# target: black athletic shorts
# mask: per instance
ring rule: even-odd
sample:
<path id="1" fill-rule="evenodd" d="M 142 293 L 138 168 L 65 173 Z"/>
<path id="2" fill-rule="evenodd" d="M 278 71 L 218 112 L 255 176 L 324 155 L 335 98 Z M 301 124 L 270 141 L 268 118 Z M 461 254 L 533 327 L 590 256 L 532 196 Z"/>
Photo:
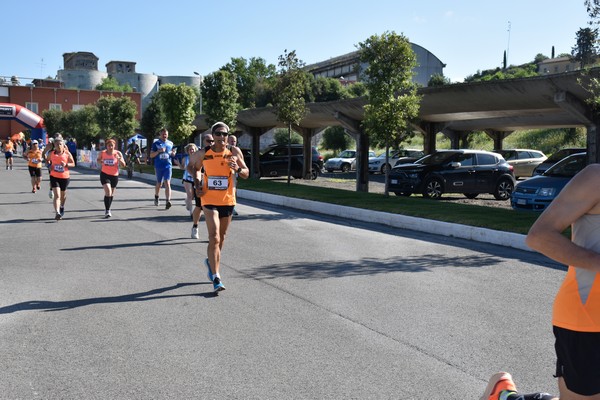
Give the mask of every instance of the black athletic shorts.
<path id="1" fill-rule="evenodd" d="M 34 167 L 28 166 L 29 173 L 31 177 L 41 177 L 41 168 Z"/>
<path id="2" fill-rule="evenodd" d="M 233 215 L 233 210 L 235 206 L 223 206 L 209 205 L 205 205 L 204 204 L 203 209 L 215 210 L 219 213 L 219 218 L 224 218 L 229 217 Z"/>
<path id="3" fill-rule="evenodd" d="M 569 390 L 580 395 L 589 396 L 600 394 L 600 332 L 579 332 L 553 326 L 555 338 L 555 349 L 557 357 L 557 363 L 556 376 L 563 378 L 566 385 Z"/>
<path id="4" fill-rule="evenodd" d="M 50 185 L 52 188 L 59 187 L 61 191 L 66 191 L 67 188 L 70 182 L 70 178 L 57 178 L 53 176 L 50 176 Z"/>
<path id="5" fill-rule="evenodd" d="M 115 176 L 109 175 L 101 171 L 100 176 L 100 181 L 102 185 L 104 185 L 108 183 L 110 183 L 111 188 L 116 188 L 118 183 L 118 175 Z"/>

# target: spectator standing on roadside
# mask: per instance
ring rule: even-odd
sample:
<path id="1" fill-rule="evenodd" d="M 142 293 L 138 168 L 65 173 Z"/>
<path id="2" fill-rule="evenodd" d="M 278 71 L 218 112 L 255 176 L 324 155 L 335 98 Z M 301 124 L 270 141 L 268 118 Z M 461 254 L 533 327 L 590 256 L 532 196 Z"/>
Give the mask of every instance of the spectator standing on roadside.
<path id="1" fill-rule="evenodd" d="M 228 139 L 228 145 L 231 147 L 237 147 L 237 137 L 234 135 L 229 135 L 227 139 Z M 236 173 L 234 177 L 234 185 L 238 186 L 237 185 L 237 180 L 238 174 Z M 235 216 L 239 215 L 238 214 L 234 207 L 233 211 L 233 215 Z"/>
<path id="2" fill-rule="evenodd" d="M 111 207 L 115 191 L 118 184 L 119 170 L 119 166 L 124 167 L 126 166 L 122 152 L 115 150 L 116 142 L 112 139 L 108 139 L 106 142 L 106 149 L 98 153 L 97 164 L 101 166 L 100 181 L 104 189 L 105 218 L 112 218 Z"/>
<path id="3" fill-rule="evenodd" d="M 161 187 L 164 181 L 165 189 L 166 204 L 165 209 L 171 209 L 171 188 L 172 166 L 172 158 L 174 157 L 175 153 L 172 142 L 168 140 L 168 132 L 166 128 L 163 128 L 159 133 L 159 139 L 152 144 L 150 156 L 154 161 L 156 180 L 154 202 L 155 207 L 159 205 L 159 195 Z"/>
<path id="4" fill-rule="evenodd" d="M 188 171 L 194 178 L 194 183 L 196 190 L 196 195 L 201 198 L 202 210 L 205 215 L 209 241 L 205 263 L 208 269 L 208 277 L 213 283 L 213 291 L 217 292 L 225 289 L 220 276 L 221 253 L 228 228 L 231 222 L 233 210 L 236 203 L 236 197 L 234 183 L 234 176 L 236 172 L 244 179 L 248 178 L 249 173 L 240 150 L 236 147 L 228 147 L 227 142 L 227 137 L 229 133 L 229 128 L 224 122 L 217 122 L 210 128 L 215 141 L 212 146 L 202 149 L 191 156 Z M 200 172 L 204 170 L 201 177 Z"/>
<path id="5" fill-rule="evenodd" d="M 526 238 L 527 245 L 533 249 L 558 262 L 568 265 L 568 271 L 555 299 L 552 320 L 557 360 L 556 376 L 561 399 L 570 400 L 600 400 L 600 192 L 589 189 L 600 186 L 600 164 L 590 164 L 574 177 L 533 224 Z M 482 398 L 484 400 L 547 400 L 559 398 L 545 393 L 537 393 L 526 395 L 517 393 L 511 375 L 505 372 L 500 372 L 492 376 Z M 571 240 L 562 234 L 570 226 L 571 227 Z"/>

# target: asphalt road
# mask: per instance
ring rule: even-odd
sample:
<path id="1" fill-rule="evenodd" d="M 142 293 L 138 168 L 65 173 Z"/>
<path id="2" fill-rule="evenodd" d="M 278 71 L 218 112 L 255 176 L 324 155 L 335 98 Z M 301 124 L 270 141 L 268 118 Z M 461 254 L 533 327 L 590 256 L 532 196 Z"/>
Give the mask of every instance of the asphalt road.
<path id="1" fill-rule="evenodd" d="M 120 179 L 110 220 L 103 219 L 103 194 L 96 171 L 74 170 L 64 220 L 55 222 L 45 180 L 41 193 L 31 194 L 25 163 L 17 161 L 15 171 L 0 170 L 0 236 L 3 262 L 0 267 L 0 399 L 419 399 L 478 399 L 492 372 L 510 370 L 522 391 L 556 391 L 550 315 L 553 298 L 565 270 L 536 253 L 326 217 L 251 202 L 240 203 L 224 247 L 222 279 L 228 289 L 215 298 L 202 263 L 206 250 L 206 232 L 201 229 L 201 240 L 189 239 L 191 223 L 183 205 L 183 193 L 176 190 L 171 210 L 153 206 L 152 184 Z"/>

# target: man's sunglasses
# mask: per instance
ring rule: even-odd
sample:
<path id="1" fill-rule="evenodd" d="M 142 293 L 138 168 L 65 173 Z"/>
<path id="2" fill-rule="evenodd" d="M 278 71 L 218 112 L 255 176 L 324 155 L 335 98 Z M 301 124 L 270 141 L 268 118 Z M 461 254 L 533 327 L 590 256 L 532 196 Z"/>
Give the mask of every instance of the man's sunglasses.
<path id="1" fill-rule="evenodd" d="M 213 132 L 213 136 L 228 136 L 228 133 L 226 132 Z"/>
<path id="2" fill-rule="evenodd" d="M 210 143 L 214 143 L 215 141 L 214 140 L 206 139 L 205 138 L 205 142 Z"/>

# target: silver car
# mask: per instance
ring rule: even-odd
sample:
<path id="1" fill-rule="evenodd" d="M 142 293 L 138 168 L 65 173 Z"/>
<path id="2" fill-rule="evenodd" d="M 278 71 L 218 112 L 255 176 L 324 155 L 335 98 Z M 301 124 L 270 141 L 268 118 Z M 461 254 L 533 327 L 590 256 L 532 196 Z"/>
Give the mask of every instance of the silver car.
<path id="1" fill-rule="evenodd" d="M 524 177 L 529 177 L 533 176 L 535 168 L 548 158 L 542 151 L 527 149 L 503 149 L 501 150 L 494 150 L 494 152 L 501 154 L 508 163 L 513 166 L 515 178 Z"/>

